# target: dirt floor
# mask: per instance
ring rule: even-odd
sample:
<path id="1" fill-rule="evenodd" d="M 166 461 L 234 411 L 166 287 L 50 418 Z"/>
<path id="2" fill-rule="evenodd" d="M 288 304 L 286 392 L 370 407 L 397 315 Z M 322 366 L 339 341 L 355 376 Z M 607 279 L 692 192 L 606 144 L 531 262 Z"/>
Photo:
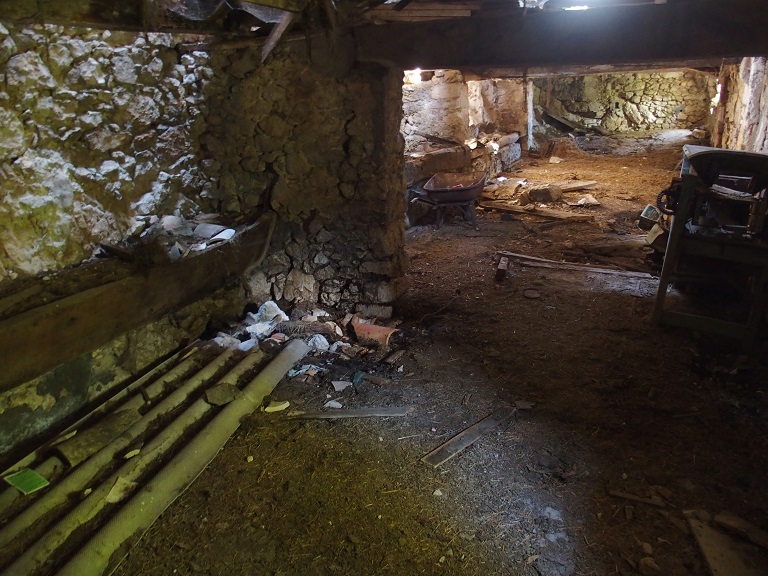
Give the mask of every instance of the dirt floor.
<path id="1" fill-rule="evenodd" d="M 302 410 L 315 410 L 332 398 L 349 408 L 388 406 L 412 408 L 406 417 L 339 420 L 291 420 L 286 412 L 253 414 L 211 465 L 129 553 L 117 574 L 302 575 L 442 574 L 468 575 L 707 574 L 708 570 L 687 523 L 685 511 L 698 510 L 699 518 L 727 511 L 768 529 L 768 422 L 768 373 L 764 341 L 752 356 L 741 355 L 735 343 L 702 334 L 652 327 L 650 320 L 657 280 L 596 273 L 515 266 L 503 283 L 494 281 L 497 251 L 505 250 L 553 259 L 600 264 L 579 246 L 643 234 L 635 225 L 639 212 L 675 176 L 682 141 L 660 137 L 619 142 L 601 138 L 580 142 L 586 153 L 567 140 L 553 151 L 563 162 L 524 158 L 521 172 L 509 176 L 533 181 L 598 180 L 591 193 L 602 205 L 590 208 L 550 207 L 595 215 L 595 220 L 541 229 L 536 216 L 480 212 L 478 229 L 451 216 L 439 231 L 428 225 L 409 229 L 410 289 L 396 311 L 404 337 L 399 358 L 358 360 L 316 359 L 328 371 L 306 382 L 299 377 L 281 384 L 272 396 Z M 462 430 L 500 408 L 518 406 L 513 419 L 435 469 L 419 459 Z M 337 394 L 329 381 L 350 379 L 359 369 L 390 378 L 379 386 L 363 381 Z M 619 267 L 648 268 L 647 250 L 638 249 Z M 760 574 L 768 564 L 765 553 L 747 547 Z M 578 200 L 583 191 L 565 195 Z"/>

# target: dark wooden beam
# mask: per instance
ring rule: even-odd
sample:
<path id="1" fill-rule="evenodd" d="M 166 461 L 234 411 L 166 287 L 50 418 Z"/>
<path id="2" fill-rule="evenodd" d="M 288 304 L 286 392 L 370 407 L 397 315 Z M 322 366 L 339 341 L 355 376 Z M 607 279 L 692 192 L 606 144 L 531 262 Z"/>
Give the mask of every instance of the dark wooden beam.
<path id="1" fill-rule="evenodd" d="M 749 0 L 712 1 L 690 0 L 673 4 L 597 8 L 581 11 L 510 11 L 503 16 L 490 17 L 479 15 L 458 20 L 361 26 L 355 29 L 359 61 L 371 61 L 406 69 L 456 68 L 460 69 L 550 67 L 603 64 L 624 64 L 768 55 L 768 2 L 753 2 Z"/>
<path id="2" fill-rule="evenodd" d="M 93 26 L 101 28 L 128 29 L 140 30 L 143 26 L 143 1 L 131 1 L 121 2 L 114 0 L 88 0 L 77 2 L 73 2 L 62 0 L 0 0 L 0 17 L 5 21 L 21 23 L 47 23 L 72 24 Z"/>
<path id="3" fill-rule="evenodd" d="M 542 78 L 558 76 L 582 76 L 604 74 L 613 74 L 639 72 L 661 72 L 688 69 L 700 71 L 707 71 L 716 76 L 722 65 L 731 65 L 740 63 L 740 58 L 719 58 L 715 59 L 707 59 L 661 62 L 640 62 L 629 64 L 569 65 L 555 66 L 543 66 L 508 68 L 481 68 L 462 71 L 465 80 L 509 78 Z"/>
<path id="4" fill-rule="evenodd" d="M 151 268 L 144 273 L 106 284 L 31 310 L 0 322 L 0 349 L 6 360 L 0 373 L 0 392 L 10 389 L 55 367 L 68 360 L 96 349 L 130 330 L 143 326 L 199 299 L 225 285 L 228 279 L 241 275 L 246 269 L 259 263 L 265 256 L 276 220 L 275 213 L 268 213 L 229 242 L 168 265 Z"/>
<path id="5" fill-rule="evenodd" d="M 31 23 L 50 23 L 68 25 L 88 26 L 105 29 L 158 31 L 165 30 L 222 32 L 223 16 L 231 10 L 224 0 L 82 0 L 78 1 L 58 0 L 0 0 L 0 20 L 22 24 Z M 265 7 L 301 13 L 309 0 L 268 0 L 248 1 L 244 0 L 238 3 L 241 9 Z"/>

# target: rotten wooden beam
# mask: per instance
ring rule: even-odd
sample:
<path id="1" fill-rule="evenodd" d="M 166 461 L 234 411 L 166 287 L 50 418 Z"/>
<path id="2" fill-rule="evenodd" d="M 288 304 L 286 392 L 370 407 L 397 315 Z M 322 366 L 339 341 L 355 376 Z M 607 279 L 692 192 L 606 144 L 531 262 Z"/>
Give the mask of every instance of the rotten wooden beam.
<path id="1" fill-rule="evenodd" d="M 271 31 L 266 42 L 262 48 L 261 55 L 261 62 L 264 63 L 266 59 L 275 47 L 281 38 L 287 31 L 294 22 L 296 18 L 296 14 L 292 12 L 285 12 L 280 21 Z"/>
<path id="2" fill-rule="evenodd" d="M 728 2 L 686 1 L 655 5 L 594 8 L 583 11 L 529 11 L 511 10 L 501 15 L 488 16 L 482 11 L 470 18 L 420 23 L 403 23 L 357 27 L 354 32 L 358 48 L 358 60 L 375 62 L 406 69 L 458 68 L 463 69 L 546 66 L 562 66 L 624 64 L 738 57 L 768 53 L 768 3 L 756 3 L 746 0 L 733 0 Z"/>
<path id="3" fill-rule="evenodd" d="M 96 27 L 114 30 L 155 31 L 172 30 L 221 32 L 223 28 L 223 15 L 231 9 L 224 0 L 155 0 L 151 2 L 127 2 L 119 0 L 84 0 L 77 2 L 68 2 L 60 0 L 40 0 L 34 1 L 0 0 L 0 10 L 3 20 L 20 24 L 45 23 Z M 293 12 L 302 12 L 309 0 L 260 0 L 256 3 L 242 0 L 237 8 L 247 10 L 252 4 L 255 11 L 259 6 Z"/>
<path id="4" fill-rule="evenodd" d="M 268 213 L 244 230 L 231 241 L 167 265 L 154 267 L 134 276 L 99 286 L 25 312 L 0 322 L 0 351 L 13 362 L 6 362 L 0 374 L 0 392 L 10 389 L 82 354 L 90 352 L 129 331 L 160 319 L 164 316 L 211 293 L 262 260 L 267 251 L 276 220 L 275 213 Z"/>
<path id="5" fill-rule="evenodd" d="M 507 257 L 517 261 L 524 266 L 540 268 L 547 268 L 551 269 L 581 271 L 591 273 L 611 274 L 627 277 L 650 279 L 654 277 L 649 273 L 597 267 L 577 263 L 567 262 L 560 262 L 507 251 L 497 251 L 498 255 Z"/>
<path id="6" fill-rule="evenodd" d="M 455 456 L 485 435 L 500 427 L 505 427 L 509 425 L 517 412 L 517 408 L 500 408 L 456 435 L 421 458 L 422 461 L 436 468 Z"/>
<path id="7" fill-rule="evenodd" d="M 479 204 L 481 208 L 489 209 L 518 214 L 526 214 L 532 216 L 536 216 L 553 220 L 584 221 L 593 221 L 595 216 L 584 214 L 568 212 L 559 210 L 539 208 L 531 208 L 507 204 L 502 201 L 486 201 Z"/>

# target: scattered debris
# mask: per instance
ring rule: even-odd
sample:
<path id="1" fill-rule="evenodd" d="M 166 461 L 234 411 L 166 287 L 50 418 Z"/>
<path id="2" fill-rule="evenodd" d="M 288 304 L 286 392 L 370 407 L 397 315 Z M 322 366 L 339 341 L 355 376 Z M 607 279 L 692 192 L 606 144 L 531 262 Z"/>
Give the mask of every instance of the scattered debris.
<path id="1" fill-rule="evenodd" d="M 325 369 L 313 364 L 306 364 L 297 369 L 292 369 L 287 372 L 288 376 L 292 378 L 297 376 L 304 375 L 308 375 L 312 376 L 324 371 Z"/>
<path id="2" fill-rule="evenodd" d="M 763 548 L 768 549 L 768 533 L 762 530 L 756 526 L 732 514 L 726 512 L 722 512 L 714 517 L 715 524 L 731 533 L 739 536 Z"/>
<path id="3" fill-rule="evenodd" d="M 540 298 L 541 295 L 539 291 L 535 289 L 527 289 L 523 291 L 523 295 L 525 298 L 532 299 L 536 299 Z"/>
<path id="4" fill-rule="evenodd" d="M 385 358 L 384 361 L 389 364 L 396 364 L 402 357 L 405 353 L 405 349 L 401 349 L 394 352 Z"/>
<path id="5" fill-rule="evenodd" d="M 665 507 L 666 505 L 662 499 L 656 496 L 654 496 L 647 498 L 640 497 L 633 494 L 617 490 L 608 490 L 608 494 L 615 497 L 629 500 L 641 503 L 643 503 L 659 507 Z"/>
<path id="6" fill-rule="evenodd" d="M 568 220 L 572 221 L 581 220 L 594 220 L 594 216 L 590 215 L 543 208 L 537 208 L 533 206 L 526 207 L 510 205 L 505 202 L 497 201 L 493 202 L 481 202 L 479 207 L 488 209 L 537 216 L 554 220 Z"/>
<path id="7" fill-rule="evenodd" d="M 331 382 L 334 389 L 336 392 L 340 392 L 344 390 L 349 387 L 353 386 L 353 383 L 349 381 L 344 381 L 336 380 Z"/>
<path id="8" fill-rule="evenodd" d="M 308 346 L 313 350 L 318 351 L 328 351 L 330 347 L 328 341 L 323 335 L 319 334 L 314 334 L 307 342 Z"/>
<path id="9" fill-rule="evenodd" d="M 272 413 L 282 411 L 286 409 L 290 406 L 290 402 L 286 400 L 282 401 L 271 401 L 263 410 L 268 413 Z"/>
<path id="10" fill-rule="evenodd" d="M 601 204 L 592 194 L 588 194 L 574 202 L 566 202 L 567 205 L 572 206 L 600 206 Z"/>
<path id="11" fill-rule="evenodd" d="M 532 202 L 543 203 L 558 202 L 563 199 L 563 193 L 560 187 L 556 185 L 549 185 L 549 186 L 533 188 L 527 191 L 528 198 Z"/>
<path id="12" fill-rule="evenodd" d="M 324 405 L 325 408 L 338 409 L 343 408 L 343 405 L 339 402 L 335 400 L 328 400 Z"/>
<path id="13" fill-rule="evenodd" d="M 647 273 L 596 267 L 582 264 L 567 262 L 561 262 L 505 251 L 499 251 L 497 254 L 518 260 L 523 266 L 567 270 L 579 270 L 588 272 L 619 275 L 629 277 L 649 279 L 653 277 Z"/>
<path id="14" fill-rule="evenodd" d="M 688 522 L 706 562 L 714 576 L 758 576 L 764 572 L 754 566 L 753 562 L 748 558 L 744 550 L 740 548 L 737 542 L 727 535 L 712 528 L 700 520 L 689 515 Z"/>
<path id="15" fill-rule="evenodd" d="M 389 341 L 392 335 L 398 329 L 373 324 L 355 323 L 351 324 L 356 337 L 361 344 L 375 345 L 384 348 L 389 347 Z"/>
<path id="16" fill-rule="evenodd" d="M 516 408 L 500 408 L 468 428 L 464 430 L 423 457 L 422 461 L 436 468 L 455 456 L 485 435 L 500 427 L 509 425 L 517 410 Z"/>
<path id="17" fill-rule="evenodd" d="M 646 556 L 639 561 L 637 568 L 641 575 L 648 576 L 652 576 L 661 573 L 661 569 L 653 558 L 649 556 Z"/>
<path id="18" fill-rule="evenodd" d="M 398 417 L 407 416 L 413 409 L 409 407 L 374 407 L 370 408 L 350 409 L 341 410 L 312 412 L 297 412 L 289 416 L 294 419 L 331 419 L 354 418 L 381 417 Z M 330 401 L 325 404 L 328 408 L 331 403 L 338 404 L 337 408 L 342 408 L 341 404 L 334 401 Z"/>
<path id="19" fill-rule="evenodd" d="M 577 182 L 565 184 L 559 184 L 560 189 L 564 193 L 577 191 L 591 188 L 595 187 L 599 183 L 596 181 L 577 181 Z"/>
<path id="20" fill-rule="evenodd" d="M 501 257 L 498 264 L 495 275 L 495 279 L 498 283 L 504 281 L 507 275 L 509 267 L 509 257 Z"/>

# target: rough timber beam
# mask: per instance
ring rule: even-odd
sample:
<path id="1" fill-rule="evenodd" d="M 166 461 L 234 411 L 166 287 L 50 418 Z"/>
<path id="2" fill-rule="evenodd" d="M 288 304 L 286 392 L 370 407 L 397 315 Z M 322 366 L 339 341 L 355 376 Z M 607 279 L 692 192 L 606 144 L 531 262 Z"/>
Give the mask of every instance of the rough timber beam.
<path id="1" fill-rule="evenodd" d="M 511 11 L 503 15 L 485 16 L 429 22 L 370 25 L 355 29 L 359 61 L 371 61 L 406 69 L 456 68 L 461 69 L 507 68 L 608 64 L 625 64 L 768 55 L 768 2 L 753 2 L 749 0 L 691 0 L 673 4 L 597 8 L 581 11 Z"/>
<path id="2" fill-rule="evenodd" d="M 221 17 L 231 10 L 224 0 L 80 0 L 76 1 L 62 0 L 0 0 L 0 21 L 21 23 L 48 23 L 68 25 L 87 26 L 117 30 L 143 30 L 148 31 L 171 30 L 197 30 L 209 32 L 218 32 L 222 30 Z M 251 5 L 268 7 L 300 13 L 306 5 L 308 0 L 259 0 L 239 2 L 240 7 L 246 11 Z"/>

